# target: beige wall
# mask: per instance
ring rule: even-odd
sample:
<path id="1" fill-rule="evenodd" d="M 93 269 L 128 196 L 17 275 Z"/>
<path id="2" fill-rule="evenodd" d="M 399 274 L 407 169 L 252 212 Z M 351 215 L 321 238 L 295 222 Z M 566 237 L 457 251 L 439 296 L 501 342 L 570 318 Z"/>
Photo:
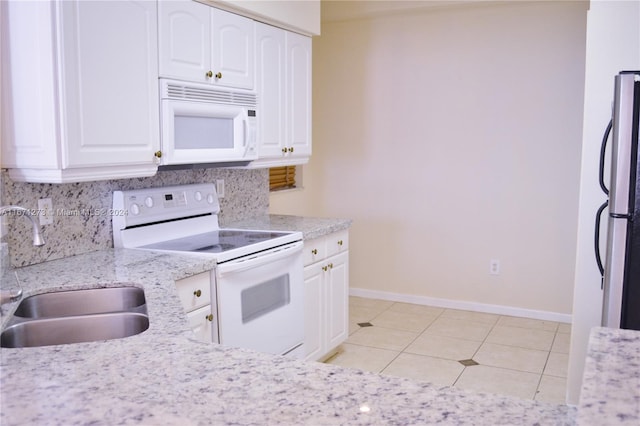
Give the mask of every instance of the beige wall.
<path id="1" fill-rule="evenodd" d="M 270 212 L 352 218 L 350 262 L 352 288 L 475 304 L 506 306 L 546 313 L 571 314 L 577 220 L 584 79 L 586 3 L 577 2 L 538 2 L 463 6 L 392 14 L 388 16 L 323 23 L 322 36 L 314 39 L 313 157 L 304 170 L 304 190 L 272 195 Z M 501 275 L 489 275 L 490 258 L 501 260 Z"/>

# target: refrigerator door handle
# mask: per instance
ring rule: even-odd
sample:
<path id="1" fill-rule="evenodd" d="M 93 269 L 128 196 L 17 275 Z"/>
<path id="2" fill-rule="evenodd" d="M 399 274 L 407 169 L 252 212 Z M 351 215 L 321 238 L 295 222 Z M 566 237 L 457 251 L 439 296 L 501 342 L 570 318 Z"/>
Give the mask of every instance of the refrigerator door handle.
<path id="1" fill-rule="evenodd" d="M 608 207 L 608 201 L 606 201 L 597 209 L 595 224 L 594 243 L 595 254 L 597 265 L 601 275 L 604 276 L 604 268 L 601 256 L 600 249 L 600 236 L 601 220 L 603 211 Z M 601 287 L 603 286 L 603 282 L 601 280 Z"/>
<path id="2" fill-rule="evenodd" d="M 601 145 L 600 157 L 599 174 L 599 180 L 600 186 L 603 191 L 606 195 L 609 195 L 609 190 L 606 186 L 604 179 L 605 157 L 607 144 L 609 137 L 613 124 L 613 119 L 611 119 L 608 124 L 604 133 L 603 138 Z"/>

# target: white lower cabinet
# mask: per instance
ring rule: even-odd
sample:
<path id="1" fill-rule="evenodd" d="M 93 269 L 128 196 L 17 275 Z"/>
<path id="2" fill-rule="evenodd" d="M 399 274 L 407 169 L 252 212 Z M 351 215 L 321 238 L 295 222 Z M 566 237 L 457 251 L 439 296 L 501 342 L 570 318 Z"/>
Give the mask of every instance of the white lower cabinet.
<path id="1" fill-rule="evenodd" d="M 205 272 L 176 281 L 176 286 L 181 303 L 187 314 L 188 323 L 194 332 L 196 339 L 206 342 L 218 342 L 218 337 L 217 316 L 215 310 L 216 302 L 214 299 L 216 294 L 212 292 L 212 272 Z"/>
<path id="2" fill-rule="evenodd" d="M 348 256 L 348 231 L 341 231 L 327 236 L 305 242 L 304 250 L 305 306 L 305 360 L 321 360 L 331 355 L 348 336 L 348 301 L 349 279 Z"/>

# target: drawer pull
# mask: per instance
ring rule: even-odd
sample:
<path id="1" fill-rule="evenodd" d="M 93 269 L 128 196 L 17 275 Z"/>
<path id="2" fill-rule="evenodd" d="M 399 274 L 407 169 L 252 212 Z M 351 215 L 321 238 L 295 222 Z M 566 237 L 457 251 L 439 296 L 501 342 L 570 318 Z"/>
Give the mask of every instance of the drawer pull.
<path id="1" fill-rule="evenodd" d="M 318 254 L 318 250 L 316 249 L 314 249 L 311 251 L 313 255 L 317 255 Z"/>
<path id="2" fill-rule="evenodd" d="M 201 297 L 201 293 L 202 294 L 201 290 L 197 289 L 199 290 L 194 291 L 193 295 L 194 294 L 197 297 Z"/>
<path id="3" fill-rule="evenodd" d="M 211 322 L 213 321 L 213 316 L 214 315 L 210 314 L 206 316 L 206 319 Z"/>

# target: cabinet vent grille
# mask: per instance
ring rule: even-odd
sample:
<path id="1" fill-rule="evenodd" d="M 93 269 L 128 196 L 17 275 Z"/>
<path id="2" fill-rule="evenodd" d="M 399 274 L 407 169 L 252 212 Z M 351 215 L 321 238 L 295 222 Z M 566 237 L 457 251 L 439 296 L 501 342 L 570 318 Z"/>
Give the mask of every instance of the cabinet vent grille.
<path id="1" fill-rule="evenodd" d="M 170 99 L 209 102 L 232 105 L 252 107 L 257 107 L 257 96 L 253 93 L 239 92 L 225 89 L 209 88 L 201 86 L 194 86 L 186 84 L 178 84 L 173 82 L 164 84 L 164 90 L 163 97 Z"/>

